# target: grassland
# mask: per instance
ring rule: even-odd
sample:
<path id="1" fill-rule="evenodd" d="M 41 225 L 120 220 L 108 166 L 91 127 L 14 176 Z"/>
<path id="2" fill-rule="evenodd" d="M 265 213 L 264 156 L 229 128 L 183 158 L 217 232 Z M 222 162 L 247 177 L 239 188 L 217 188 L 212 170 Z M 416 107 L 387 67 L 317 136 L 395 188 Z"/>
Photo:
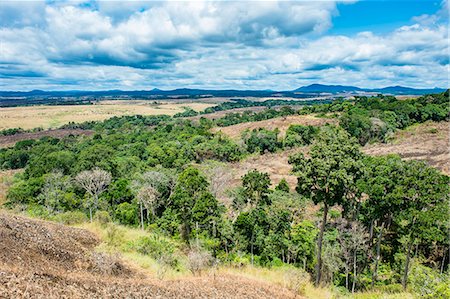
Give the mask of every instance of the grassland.
<path id="1" fill-rule="evenodd" d="M 147 101 L 103 101 L 98 104 L 92 105 L 78 105 L 36 106 L 22 107 L 0 108 L 0 130 L 19 127 L 25 129 L 30 129 L 40 127 L 45 129 L 54 128 L 70 122 L 98 121 L 116 116 L 141 114 L 142 115 L 158 115 L 162 114 L 171 115 L 184 111 L 183 107 L 189 107 L 197 111 L 201 111 L 216 104 L 212 102 L 170 102 L 168 101 L 155 103 Z"/>

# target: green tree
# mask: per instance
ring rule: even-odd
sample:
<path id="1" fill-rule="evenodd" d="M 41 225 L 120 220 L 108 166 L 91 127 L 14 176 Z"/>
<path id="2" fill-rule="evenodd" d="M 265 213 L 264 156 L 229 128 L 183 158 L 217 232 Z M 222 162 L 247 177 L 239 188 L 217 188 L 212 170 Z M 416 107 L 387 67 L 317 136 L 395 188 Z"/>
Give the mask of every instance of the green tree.
<path id="1" fill-rule="evenodd" d="M 327 222 L 327 217 L 329 208 L 335 205 L 341 205 L 346 201 L 353 197 L 356 192 L 356 182 L 362 174 L 362 164 L 361 159 L 362 155 L 356 142 L 344 131 L 337 128 L 329 127 L 321 131 L 313 145 L 310 152 L 310 158 L 301 153 L 290 157 L 289 161 L 293 166 L 293 171 L 297 174 L 298 178 L 297 192 L 311 198 L 315 204 L 323 203 L 323 217 L 319 234 L 318 243 L 318 248 L 315 285 L 319 285 L 321 280 L 322 258 L 322 246 L 323 236 Z"/>
<path id="2" fill-rule="evenodd" d="M 288 184 L 285 178 L 283 178 L 275 188 L 275 190 L 286 192 L 290 192 L 290 189 Z"/>
<path id="3" fill-rule="evenodd" d="M 268 173 L 263 173 L 256 170 L 252 170 L 242 177 L 243 192 L 248 204 L 251 206 L 256 206 L 270 203 L 269 202 L 269 196 L 268 196 L 270 192 L 269 187 L 271 183 L 270 178 Z"/>

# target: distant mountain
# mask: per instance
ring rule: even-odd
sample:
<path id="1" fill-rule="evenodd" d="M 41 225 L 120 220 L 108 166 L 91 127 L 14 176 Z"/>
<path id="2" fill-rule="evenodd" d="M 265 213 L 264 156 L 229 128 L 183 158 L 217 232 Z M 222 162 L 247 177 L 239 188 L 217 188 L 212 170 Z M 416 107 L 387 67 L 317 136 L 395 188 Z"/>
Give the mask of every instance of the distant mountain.
<path id="1" fill-rule="evenodd" d="M 332 85 L 312 84 L 310 85 L 301 87 L 293 91 L 297 92 L 316 93 L 346 93 L 351 92 L 362 91 L 362 89 L 354 86 Z"/>
<path id="2" fill-rule="evenodd" d="M 399 95 L 408 95 L 415 94 L 413 95 L 421 94 L 419 95 L 425 94 L 436 93 L 440 93 L 445 91 L 445 89 L 438 88 L 428 89 L 416 89 L 407 87 L 399 86 L 389 86 L 391 87 L 387 87 L 379 89 L 372 89 L 372 91 L 377 92 L 379 92 L 385 94 L 385 93 Z"/>
<path id="3" fill-rule="evenodd" d="M 335 95 L 345 94 L 378 93 L 400 95 L 420 95 L 430 93 L 438 93 L 446 91 L 440 88 L 428 89 L 416 89 L 407 87 L 397 86 L 386 87 L 377 89 L 366 89 L 353 86 L 313 84 L 301 87 L 292 91 L 253 90 L 214 90 L 192 89 L 186 88 L 170 90 L 161 90 L 156 88 L 151 90 L 138 90 L 128 91 L 116 90 L 94 91 L 73 90 L 65 91 L 52 91 L 34 90 L 25 92 L 17 91 L 0 91 L 0 96 L 3 102 L 7 98 L 38 99 L 53 99 L 56 101 L 68 98 L 77 98 L 84 97 L 89 99 L 112 98 L 135 98 L 158 99 L 169 99 L 173 98 L 182 99 L 186 99 L 212 97 L 278 97 L 307 98 L 316 97 L 320 94 L 325 93 Z"/>
<path id="4" fill-rule="evenodd" d="M 377 93 L 399 95 L 420 95 L 432 93 L 438 93 L 446 91 L 440 88 L 426 89 L 418 89 L 400 86 L 392 86 L 388 87 L 371 89 L 355 87 L 355 86 L 332 85 L 312 84 L 310 85 L 301 87 L 293 91 L 295 92 L 310 93 L 328 93 L 332 94 L 347 93 L 362 93 L 366 92 L 371 93 Z"/>

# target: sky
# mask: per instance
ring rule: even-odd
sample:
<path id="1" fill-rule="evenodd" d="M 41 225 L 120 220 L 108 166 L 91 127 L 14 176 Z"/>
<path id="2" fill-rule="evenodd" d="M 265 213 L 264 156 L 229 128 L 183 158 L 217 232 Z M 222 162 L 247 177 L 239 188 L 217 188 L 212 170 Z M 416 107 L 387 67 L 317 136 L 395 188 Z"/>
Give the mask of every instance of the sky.
<path id="1" fill-rule="evenodd" d="M 418 88 L 449 87 L 449 13 L 448 0 L 412 0 L 274 1 L 2 1 L 0 3 L 0 90 L 103 90 L 118 89 L 127 90 L 172 89 L 179 88 L 292 90 L 312 83 L 350 85 L 371 88 L 399 85 Z"/>

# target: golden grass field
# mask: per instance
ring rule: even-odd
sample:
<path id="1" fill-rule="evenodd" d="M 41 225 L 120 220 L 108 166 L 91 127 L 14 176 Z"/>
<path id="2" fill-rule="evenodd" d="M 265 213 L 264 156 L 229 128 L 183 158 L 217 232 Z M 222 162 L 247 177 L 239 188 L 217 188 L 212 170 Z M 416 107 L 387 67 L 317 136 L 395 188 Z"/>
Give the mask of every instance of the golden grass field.
<path id="1" fill-rule="evenodd" d="M 172 115 L 184 111 L 183 107 L 189 107 L 197 111 L 201 111 L 216 104 L 212 102 L 175 102 L 171 103 L 167 102 L 158 102 L 157 104 L 147 101 L 103 101 L 98 104 L 92 105 L 65 105 L 51 106 L 47 105 L 37 106 L 0 108 L 0 130 L 19 127 L 25 129 L 30 129 L 40 127 L 46 129 L 55 128 L 67 123 L 72 122 L 81 123 L 79 122 L 104 120 L 113 116 L 132 115 L 162 115 L 160 114 Z"/>

